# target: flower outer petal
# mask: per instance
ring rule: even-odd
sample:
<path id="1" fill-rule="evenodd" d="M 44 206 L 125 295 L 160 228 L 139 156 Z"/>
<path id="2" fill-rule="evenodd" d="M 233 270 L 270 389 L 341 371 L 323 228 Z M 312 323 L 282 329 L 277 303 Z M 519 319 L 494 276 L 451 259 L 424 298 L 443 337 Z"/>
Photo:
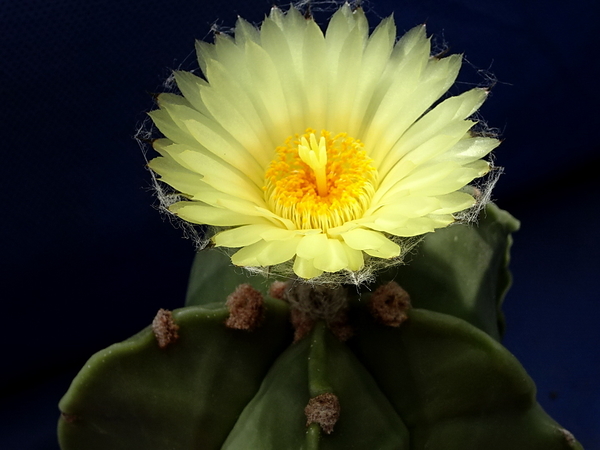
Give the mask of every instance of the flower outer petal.
<path id="1" fill-rule="evenodd" d="M 185 98 L 191 105 L 195 109 L 207 117 L 212 117 L 201 97 L 201 89 L 209 86 L 208 82 L 201 78 L 189 72 L 183 71 L 173 71 L 177 86 Z"/>
<path id="2" fill-rule="evenodd" d="M 182 129 L 174 122 L 166 110 L 158 109 L 148 113 L 148 115 L 162 134 L 171 141 L 192 146 L 198 145 L 197 144 L 196 140 L 190 135 Z M 155 147 L 156 140 L 152 146 Z"/>
<path id="3" fill-rule="evenodd" d="M 392 16 L 386 18 L 378 25 L 369 38 L 363 54 L 361 66 L 361 72 L 357 79 L 356 97 L 351 113 L 347 130 L 349 135 L 359 135 L 360 131 L 360 126 L 363 120 L 373 96 L 386 67 L 388 66 L 391 53 L 394 47 L 396 33 L 396 29 Z"/>
<path id="4" fill-rule="evenodd" d="M 262 240 L 261 234 L 266 231 L 273 228 L 273 225 L 267 224 L 252 224 L 242 226 L 219 232 L 212 239 L 215 245 L 221 247 L 237 248 L 250 245 Z"/>
<path id="5" fill-rule="evenodd" d="M 461 140 L 451 149 L 435 158 L 435 162 L 450 161 L 455 161 L 462 165 L 467 164 L 482 158 L 488 154 L 501 143 L 498 139 L 486 137 L 473 137 Z"/>
<path id="6" fill-rule="evenodd" d="M 189 169 L 201 174 L 204 182 L 218 190 L 252 202 L 258 205 L 264 205 L 264 199 L 259 188 L 238 171 L 224 163 L 212 158 L 201 152 L 186 149 L 177 154 L 175 158 L 183 162 Z"/>
<path id="7" fill-rule="evenodd" d="M 246 216 L 226 209 L 201 204 L 197 202 L 189 201 L 180 201 L 168 207 L 170 211 L 184 220 L 192 223 L 219 226 L 235 226 L 262 223 L 268 223 L 265 218 L 259 217 Z"/>
<path id="8" fill-rule="evenodd" d="M 280 241 L 275 241 L 267 242 L 263 240 L 242 248 L 232 256 L 232 263 L 239 266 L 269 266 L 279 264 L 287 261 L 294 257 L 299 242 L 302 237 L 296 236 L 291 239 Z"/>
<path id="9" fill-rule="evenodd" d="M 440 202 L 440 208 L 431 213 L 438 215 L 450 214 L 466 210 L 466 209 L 470 208 L 476 204 L 475 198 L 471 195 L 465 192 L 454 192 L 436 197 Z"/>
<path id="10" fill-rule="evenodd" d="M 332 60 L 332 66 L 330 69 L 331 76 L 329 94 L 328 110 L 326 128 L 330 130 L 346 130 L 348 125 L 355 98 L 358 80 L 357 76 L 348 77 L 348 73 L 355 71 L 362 66 L 361 62 L 366 39 L 357 25 L 350 32 L 346 38 L 340 51 L 336 59 Z"/>
<path id="11" fill-rule="evenodd" d="M 248 246 L 243 247 L 231 256 L 232 264 L 239 266 L 260 266 L 260 263 L 258 261 L 258 254 L 264 250 L 264 248 L 270 244 L 262 240 Z"/>
<path id="12" fill-rule="evenodd" d="M 406 176 L 400 177 L 392 182 L 385 190 L 382 186 L 376 191 L 372 201 L 372 206 L 367 212 L 368 215 L 377 208 L 384 202 L 384 198 L 392 198 L 405 195 L 409 193 L 417 193 L 420 188 L 429 186 L 450 177 L 452 173 L 461 166 L 453 162 L 441 163 L 435 165 L 425 165 L 415 168 L 406 174 Z"/>
<path id="13" fill-rule="evenodd" d="M 379 232 L 362 228 L 357 228 L 342 234 L 342 237 L 349 247 L 358 250 L 362 250 L 369 255 L 384 258 L 391 258 L 400 255 L 400 246 L 387 238 L 383 234 Z"/>
<path id="14" fill-rule="evenodd" d="M 313 261 L 303 258 L 296 256 L 293 267 L 294 273 L 300 277 L 300 278 L 309 279 L 315 278 L 321 275 L 323 271 L 318 269 L 313 265 Z"/>
<path id="15" fill-rule="evenodd" d="M 266 155 L 263 149 L 264 142 L 260 138 L 253 127 L 255 119 L 246 119 L 252 115 L 252 109 L 239 111 L 244 104 L 238 100 L 235 105 L 214 89 L 203 89 L 201 93 L 202 100 L 216 121 L 238 142 L 246 149 L 259 164 L 263 165 L 267 163 Z"/>
<path id="16" fill-rule="evenodd" d="M 354 249 L 343 243 L 342 247 L 346 253 L 346 256 L 348 263 L 347 269 L 351 271 L 358 271 L 364 267 L 364 259 L 363 252 L 359 250 Z"/>
<path id="17" fill-rule="evenodd" d="M 197 195 L 202 192 L 210 191 L 215 192 L 219 192 L 205 184 L 197 174 L 176 163 L 172 158 L 162 157 L 158 157 L 153 159 L 148 163 L 148 167 L 153 171 L 158 174 L 161 181 L 171 186 L 175 189 L 183 194 L 188 196 L 193 199 L 198 200 Z"/>
<path id="18" fill-rule="evenodd" d="M 384 217 L 393 220 L 397 220 L 405 218 L 411 218 L 424 216 L 442 207 L 439 199 L 435 197 L 428 197 L 413 195 L 407 195 L 393 202 L 391 202 L 383 206 L 370 215 L 370 217 L 377 218 Z"/>
<path id="19" fill-rule="evenodd" d="M 283 263 L 292 259 L 296 253 L 297 246 L 303 236 L 295 236 L 290 239 L 278 241 L 273 241 L 267 242 L 267 244 L 263 250 L 258 256 L 258 261 L 261 266 L 269 266 Z"/>
<path id="20" fill-rule="evenodd" d="M 272 124 L 272 130 L 277 130 L 283 134 L 277 141 L 279 142 L 283 141 L 284 137 L 291 135 L 296 131 L 291 124 L 284 92 L 283 91 L 279 74 L 270 56 L 262 46 L 254 43 L 248 43 L 245 48 L 245 59 L 247 63 L 247 69 L 252 77 L 253 87 L 257 96 L 262 100 L 266 112 Z"/>
<path id="21" fill-rule="evenodd" d="M 308 260 L 313 260 L 316 256 L 322 252 L 327 244 L 328 239 L 326 235 L 322 233 L 307 235 L 303 237 L 299 244 L 296 252 L 299 257 Z"/>
<path id="22" fill-rule="evenodd" d="M 235 28 L 235 40 L 238 45 L 243 47 L 247 41 L 251 41 L 257 43 L 259 42 L 260 38 L 257 28 L 244 19 L 238 16 Z"/>
<path id="23" fill-rule="evenodd" d="M 231 166 L 241 170 L 258 185 L 262 185 L 262 168 L 246 149 L 243 148 L 221 125 L 206 117 L 191 108 L 176 105 L 162 107 L 171 117 L 173 121 L 188 132 L 202 147 L 207 149 L 211 153 Z"/>
<path id="24" fill-rule="evenodd" d="M 438 99 L 442 96 L 455 81 L 461 64 L 460 55 L 452 55 L 440 60 L 429 61 L 419 80 L 408 82 L 398 77 L 397 85 L 393 86 L 381 103 L 364 139 L 365 146 L 373 148 L 371 155 L 378 167 L 384 168 L 390 159 L 396 161 L 398 157 L 391 149 L 398 140 L 415 121 Z"/>
<path id="25" fill-rule="evenodd" d="M 437 135 L 433 136 L 416 147 L 407 151 L 406 155 L 401 160 L 407 159 L 418 166 L 449 150 L 468 134 L 469 130 L 475 125 L 475 122 L 461 120 L 461 121 L 450 123 L 440 131 Z"/>
<path id="26" fill-rule="evenodd" d="M 322 231 L 314 229 L 309 230 L 287 229 L 279 227 L 270 227 L 270 228 L 260 233 L 260 237 L 266 241 L 270 241 L 283 240 L 288 239 L 294 236 L 301 236 L 313 234 L 317 234 Z"/>
<path id="27" fill-rule="evenodd" d="M 304 82 L 304 90 L 311 93 L 307 96 L 308 109 L 315 124 L 321 126 L 325 126 L 326 109 L 328 84 L 325 70 L 314 70 L 314 67 L 328 68 L 327 53 L 325 39 L 321 30 L 315 21 L 310 20 L 307 24 L 307 28 L 302 47 L 303 71 L 301 78 Z"/>
<path id="28" fill-rule="evenodd" d="M 459 95 L 446 99 L 426 114 L 410 127 L 398 142 L 409 148 L 415 148 L 430 139 L 437 134 L 450 123 L 457 121 L 461 122 L 471 115 L 482 105 L 488 94 L 487 90 L 479 88 L 475 88 Z"/>
<path id="29" fill-rule="evenodd" d="M 306 127 L 305 119 L 306 98 L 304 88 L 300 80 L 300 67 L 296 66 L 292 54 L 286 35 L 283 31 L 272 18 L 268 18 L 263 21 L 261 28 L 261 45 L 269 55 L 278 74 L 290 119 L 290 124 L 293 129 L 301 130 Z"/>
<path id="30" fill-rule="evenodd" d="M 313 264 L 316 268 L 325 272 L 336 272 L 348 268 L 348 259 L 343 247 L 347 245 L 344 244 L 337 239 L 327 239 L 326 244 L 313 260 Z"/>
<path id="31" fill-rule="evenodd" d="M 479 160 L 456 169 L 448 176 L 434 184 L 427 186 L 422 186 L 419 190 L 415 190 L 415 193 L 428 196 L 437 196 L 447 194 L 461 189 L 476 178 L 481 177 L 490 171 L 490 165 L 487 161 Z"/>
<path id="32" fill-rule="evenodd" d="M 454 216 L 448 215 L 430 215 L 425 217 L 419 217 L 406 220 L 399 227 L 397 222 L 392 221 L 392 222 L 382 219 L 378 219 L 374 222 L 370 224 L 364 224 L 364 226 L 376 230 L 400 237 L 406 237 L 417 236 L 434 231 L 438 228 L 443 228 L 455 222 Z"/>

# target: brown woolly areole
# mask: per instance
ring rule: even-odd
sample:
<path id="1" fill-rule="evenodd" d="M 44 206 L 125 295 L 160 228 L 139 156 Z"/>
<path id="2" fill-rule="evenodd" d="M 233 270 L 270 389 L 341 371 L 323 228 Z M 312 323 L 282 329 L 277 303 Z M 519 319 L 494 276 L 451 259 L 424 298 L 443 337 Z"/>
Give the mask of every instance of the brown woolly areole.
<path id="1" fill-rule="evenodd" d="M 153 320 L 152 325 L 152 330 L 155 336 L 159 346 L 159 348 L 164 349 L 169 345 L 177 341 L 179 337 L 178 332 L 179 326 L 174 321 L 171 311 L 164 309 L 160 309 Z"/>
<path id="2" fill-rule="evenodd" d="M 281 300 L 284 300 L 285 294 L 288 288 L 288 284 L 286 282 L 280 281 L 274 281 L 269 287 L 268 295 L 274 298 Z"/>
<path id="3" fill-rule="evenodd" d="M 306 427 L 313 423 L 317 423 L 326 434 L 331 434 L 339 418 L 341 409 L 338 397 L 331 393 L 325 393 L 310 399 L 304 411 L 307 418 Z"/>
<path id="4" fill-rule="evenodd" d="M 310 333 L 315 323 L 315 320 L 310 318 L 308 315 L 303 312 L 296 309 L 291 309 L 290 316 L 290 320 L 294 329 L 294 343 L 298 342 L 303 338 Z"/>
<path id="5" fill-rule="evenodd" d="M 281 288 L 284 292 L 283 299 L 289 303 L 291 311 L 290 319 L 295 331 L 294 342 L 298 341 L 307 335 L 312 329 L 315 323 L 320 320 L 324 321 L 332 333 L 343 343 L 355 333 L 348 323 L 347 310 L 348 305 L 347 288 L 340 286 L 334 288 L 323 286 L 316 286 L 304 283 L 298 283 L 288 282 L 285 289 Z"/>
<path id="6" fill-rule="evenodd" d="M 377 321 L 387 326 L 398 327 L 408 318 L 407 312 L 411 307 L 410 295 L 394 281 L 390 282 L 380 286 L 375 290 L 371 296 L 368 307 L 370 312 Z"/>
<path id="7" fill-rule="evenodd" d="M 258 327 L 262 322 L 264 315 L 264 300 L 261 293 L 248 284 L 240 284 L 233 293 L 228 296 L 226 303 L 230 315 L 224 324 L 229 328 L 241 330 L 251 331 Z"/>

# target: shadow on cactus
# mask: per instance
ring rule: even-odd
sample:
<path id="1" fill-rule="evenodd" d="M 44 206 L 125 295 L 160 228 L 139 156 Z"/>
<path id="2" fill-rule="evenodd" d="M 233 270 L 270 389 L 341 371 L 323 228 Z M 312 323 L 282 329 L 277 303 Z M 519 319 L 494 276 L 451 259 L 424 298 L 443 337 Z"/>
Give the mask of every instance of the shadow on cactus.
<path id="1" fill-rule="evenodd" d="M 517 230 L 519 222 L 493 205 L 488 205 L 477 226 L 457 225 L 426 236 L 412 256 L 411 263 L 386 273 L 369 291 L 346 287 L 310 297 L 317 303 L 339 295 L 349 300 L 325 319 L 298 310 L 296 300 L 304 294 L 297 284 L 278 281 L 269 286 L 263 277 L 251 277 L 230 267 L 229 259 L 216 250 L 199 252 L 192 271 L 187 306 L 171 313 L 161 310 L 152 325 L 129 339 L 95 354 L 81 371 L 60 403 L 59 441 L 63 450 L 128 449 L 364 449 L 433 450 L 472 449 L 525 450 L 582 449 L 573 436 L 550 418 L 535 401 L 535 385 L 515 358 L 498 341 L 503 324 L 499 307 L 510 282 L 507 266 L 511 232 Z M 472 253 L 477 253 L 484 264 L 472 266 Z M 224 274 L 217 283 L 214 274 Z"/>

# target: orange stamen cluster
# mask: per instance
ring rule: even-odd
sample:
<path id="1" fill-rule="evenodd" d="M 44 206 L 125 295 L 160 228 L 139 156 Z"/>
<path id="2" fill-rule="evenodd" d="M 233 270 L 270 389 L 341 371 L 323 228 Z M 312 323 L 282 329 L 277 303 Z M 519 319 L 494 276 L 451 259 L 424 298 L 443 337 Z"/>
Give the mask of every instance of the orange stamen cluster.
<path id="1" fill-rule="evenodd" d="M 360 218 L 369 204 L 375 189 L 377 172 L 360 141 L 347 136 L 344 132 L 331 137 L 331 132 L 323 130 L 318 137 L 313 129 L 307 129 L 304 135 L 289 136 L 283 146 L 277 147 L 275 157 L 265 172 L 265 188 L 266 199 L 273 212 L 293 222 L 300 229 L 320 229 L 324 231 L 330 228 L 340 226 L 346 222 Z M 326 182 L 324 187 L 322 179 L 322 169 L 317 161 L 325 161 L 324 156 L 319 159 L 318 152 L 322 137 L 325 141 L 326 151 L 326 162 L 324 172 Z M 316 154 L 311 160 L 307 155 L 311 149 Z M 303 154 L 298 151 L 300 146 Z"/>

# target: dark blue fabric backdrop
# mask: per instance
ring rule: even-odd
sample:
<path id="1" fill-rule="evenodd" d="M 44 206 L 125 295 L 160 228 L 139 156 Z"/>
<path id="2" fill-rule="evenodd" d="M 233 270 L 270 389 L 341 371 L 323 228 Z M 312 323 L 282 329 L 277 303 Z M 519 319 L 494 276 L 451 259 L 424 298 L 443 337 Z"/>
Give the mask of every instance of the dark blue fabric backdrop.
<path id="1" fill-rule="evenodd" d="M 174 0 L 0 1 L 0 79 L 2 139 L 2 323 L 3 351 L 0 375 L 0 447 L 8 449 L 56 449 L 55 426 L 58 415 L 56 404 L 77 371 L 93 352 L 135 333 L 150 322 L 158 307 L 181 307 L 194 248 L 156 212 L 142 153 L 132 136 L 154 106 L 150 93 L 162 91 L 162 81 L 176 68 L 195 69 L 194 39 L 210 39 L 212 25 L 228 30 L 238 14 L 258 24 L 273 2 L 266 0 Z M 599 274 L 597 185 L 599 113 L 598 8 L 593 0 L 560 2 L 509 0 L 407 0 L 394 2 L 381 0 L 364 4 L 373 22 L 394 12 L 399 34 L 424 21 L 440 49 L 447 44 L 453 53 L 464 53 L 467 60 L 454 93 L 495 78 L 497 82 L 481 113 L 490 126 L 498 128 L 505 141 L 496 152 L 496 163 L 507 168 L 494 193 L 498 204 L 522 219 L 522 229 L 516 236 L 513 256 L 514 286 L 506 301 L 507 328 L 505 343 L 538 383 L 540 404 L 559 422 L 574 433 L 587 449 L 600 448 L 600 358 L 597 346 L 600 313 L 597 281 Z M 332 2 L 316 5 L 318 18 L 327 19 Z"/>

